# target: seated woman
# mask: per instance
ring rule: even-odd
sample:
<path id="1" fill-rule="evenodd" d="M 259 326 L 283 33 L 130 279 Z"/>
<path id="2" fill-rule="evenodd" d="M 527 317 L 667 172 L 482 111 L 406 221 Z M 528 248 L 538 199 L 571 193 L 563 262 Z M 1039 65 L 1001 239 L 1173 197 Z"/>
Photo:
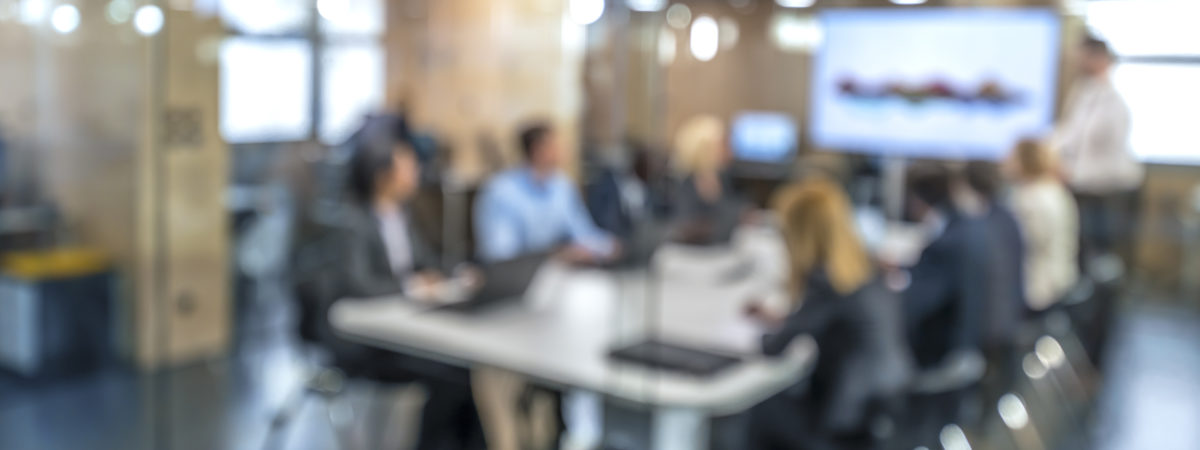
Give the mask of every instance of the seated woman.
<path id="1" fill-rule="evenodd" d="M 1015 182 L 1009 200 L 1025 241 L 1025 298 L 1030 311 L 1041 311 L 1055 304 L 1076 284 L 1079 275 L 1077 260 L 1080 228 L 1076 201 L 1056 174 L 1054 155 L 1047 147 L 1037 141 L 1026 140 L 1019 143 L 1013 153 L 1011 164 Z"/>
<path id="2" fill-rule="evenodd" d="M 361 298 L 402 293 L 435 283 L 441 276 L 437 255 L 425 245 L 406 210 L 405 204 L 417 190 L 419 162 L 410 144 L 393 140 L 385 132 L 364 135 L 350 161 L 348 182 L 352 201 L 343 214 L 339 240 L 335 298 Z M 329 332 L 325 338 L 339 366 L 388 379 L 415 380 L 427 386 L 429 394 L 422 416 L 418 448 L 453 449 L 483 447 L 482 431 L 471 393 L 469 372 L 464 369 L 409 356 L 392 353 L 346 341 Z"/>
<path id="3" fill-rule="evenodd" d="M 768 400 L 751 411 L 750 448 L 837 448 L 836 438 L 864 436 L 868 430 L 870 409 L 901 394 L 911 378 L 914 364 L 905 339 L 904 322 L 900 301 L 878 281 L 870 259 L 856 234 L 849 202 L 841 188 L 826 180 L 814 180 L 787 187 L 777 196 L 773 205 L 785 240 L 791 267 L 791 294 L 800 307 L 785 317 L 771 313 L 762 304 L 751 304 L 747 312 L 776 328 L 763 337 L 763 353 L 778 356 L 798 335 L 814 336 L 819 349 L 819 356 L 807 393 L 798 395 L 788 391 Z"/>
<path id="4" fill-rule="evenodd" d="M 674 170 L 681 181 L 672 198 L 676 240 L 686 243 L 702 245 L 722 243 L 729 240 L 734 230 L 748 211 L 746 203 L 736 196 L 727 172 L 732 157 L 727 144 L 725 126 L 720 120 L 712 116 L 698 116 L 684 123 L 676 134 L 673 161 Z"/>

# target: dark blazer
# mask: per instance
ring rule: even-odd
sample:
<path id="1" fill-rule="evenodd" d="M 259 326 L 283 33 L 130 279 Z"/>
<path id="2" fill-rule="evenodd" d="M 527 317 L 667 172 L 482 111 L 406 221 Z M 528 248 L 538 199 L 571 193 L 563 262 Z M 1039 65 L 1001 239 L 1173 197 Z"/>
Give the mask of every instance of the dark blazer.
<path id="1" fill-rule="evenodd" d="M 988 227 L 984 221 L 950 212 L 948 221 L 942 234 L 924 249 L 916 265 L 910 268 L 911 282 L 903 294 L 903 300 L 910 341 L 918 361 L 924 367 L 935 365 L 951 351 L 958 349 L 979 349 L 981 342 L 980 324 L 987 295 L 990 275 L 988 248 L 989 244 Z"/>
<path id="2" fill-rule="evenodd" d="M 367 208 L 356 205 L 347 205 L 335 230 L 333 251 L 337 254 L 333 264 L 327 265 L 331 282 L 330 291 L 324 294 L 317 313 L 320 320 L 320 340 L 333 354 L 336 360 L 343 366 L 370 365 L 378 356 L 374 349 L 343 339 L 334 332 L 328 321 L 328 312 L 334 302 L 344 299 L 360 299 L 402 293 L 403 281 L 393 273 L 376 217 Z M 414 270 L 440 269 L 437 254 L 430 249 L 420 235 L 413 220 L 409 216 L 408 229 L 413 258 Z"/>
<path id="3" fill-rule="evenodd" d="M 633 233 L 634 221 L 631 213 L 625 203 L 621 189 L 621 175 L 616 169 L 609 169 L 601 172 L 593 183 L 586 187 L 586 202 L 592 216 L 598 227 L 620 238 L 627 238 Z"/>
<path id="4" fill-rule="evenodd" d="M 346 207 L 340 226 L 341 258 L 340 272 L 341 289 L 340 294 L 344 297 L 371 297 L 398 293 L 403 290 L 402 282 L 392 270 L 386 247 L 380 232 L 380 225 L 374 214 L 364 207 L 358 206 Z M 433 270 L 441 270 L 439 256 L 430 248 L 417 229 L 415 220 L 410 215 L 407 221 L 410 246 L 413 252 L 412 258 L 414 271 Z"/>
<path id="5" fill-rule="evenodd" d="M 692 175 L 679 182 L 672 199 L 675 206 L 671 212 L 677 232 L 683 236 L 679 240 L 694 244 L 718 244 L 728 242 L 741 220 L 742 215 L 748 208 L 748 204 L 734 193 L 733 184 L 727 175 L 721 174 L 722 196 L 714 201 L 707 200 L 699 193 Z"/>
<path id="6" fill-rule="evenodd" d="M 864 425 L 872 402 L 889 399 L 907 386 L 913 372 L 913 360 L 905 340 L 904 319 L 899 299 L 875 280 L 849 295 L 841 295 L 834 290 L 823 271 L 818 271 L 808 278 L 801 308 L 790 315 L 779 330 L 763 337 L 763 352 L 769 355 L 780 354 L 793 339 L 802 334 L 812 335 L 819 347 L 819 357 L 813 376 L 810 392 L 820 409 L 816 417 L 822 417 L 824 429 L 838 432 L 860 431 Z"/>
<path id="7" fill-rule="evenodd" d="M 993 205 L 983 220 L 988 228 L 986 249 L 989 271 L 987 283 L 986 302 L 982 309 L 984 314 L 982 344 L 989 348 L 1011 347 L 1015 339 L 1021 314 L 1026 307 L 1024 265 L 1025 242 L 1019 226 L 1011 211 L 1001 205 Z"/>

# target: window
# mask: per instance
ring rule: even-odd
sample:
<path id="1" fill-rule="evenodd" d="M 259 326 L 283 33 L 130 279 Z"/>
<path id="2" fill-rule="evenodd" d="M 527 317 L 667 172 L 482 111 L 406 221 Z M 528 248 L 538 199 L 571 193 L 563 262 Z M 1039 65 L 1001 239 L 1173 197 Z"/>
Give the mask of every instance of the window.
<path id="1" fill-rule="evenodd" d="M 379 42 L 385 26 L 384 2 L 380 0 L 219 0 L 221 15 L 231 34 L 221 46 L 221 134 L 227 142 L 234 144 L 299 141 L 315 137 L 325 144 L 337 144 L 347 139 L 361 123 L 363 117 L 382 109 L 386 83 L 385 78 L 384 50 Z"/>
<path id="2" fill-rule="evenodd" d="M 1200 28 L 1194 26 L 1194 18 L 1200 15 L 1200 3 L 1193 0 L 1106 0 L 1089 2 L 1086 13 L 1088 27 L 1095 33 L 1108 41 L 1118 56 L 1119 62 L 1113 73 L 1113 82 L 1128 103 L 1132 114 L 1131 146 L 1142 160 L 1155 163 L 1200 165 L 1200 135 L 1189 131 L 1200 110 L 1200 73 Z"/>

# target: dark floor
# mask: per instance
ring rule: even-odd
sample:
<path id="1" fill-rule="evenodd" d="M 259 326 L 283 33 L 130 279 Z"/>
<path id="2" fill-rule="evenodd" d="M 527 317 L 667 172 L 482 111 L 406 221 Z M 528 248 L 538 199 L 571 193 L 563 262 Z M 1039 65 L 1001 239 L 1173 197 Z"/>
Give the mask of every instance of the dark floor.
<path id="1" fill-rule="evenodd" d="M 302 384 L 305 366 L 290 335 L 285 302 L 264 302 L 242 306 L 236 353 L 224 360 L 177 369 L 161 377 L 142 376 L 127 369 L 113 368 L 83 378 L 49 383 L 33 383 L 0 374 L 0 450 L 153 449 L 264 449 L 271 417 Z M 967 432 L 976 448 L 1029 448 L 1028 442 L 1041 442 L 1046 448 L 1095 449 L 1194 449 L 1200 441 L 1200 317 L 1179 308 L 1143 306 L 1124 314 L 1115 331 L 1109 366 L 1095 410 L 1075 428 L 1069 418 L 1043 427 L 1041 441 L 1023 441 L 993 418 L 982 433 Z M 319 400 L 309 401 L 282 435 L 280 449 L 330 449 L 349 439 L 354 448 L 406 448 L 411 441 L 416 409 L 422 395 L 417 389 L 401 390 L 383 404 L 392 411 L 384 426 L 366 426 L 374 420 L 362 420 L 377 395 L 366 386 L 354 386 L 347 397 L 331 407 Z M 1031 420 L 1038 426 L 1041 405 L 1058 406 L 1054 399 L 1039 403 L 1039 391 L 1029 384 L 1018 394 L 1025 398 Z M 335 430 L 349 430 L 340 441 Z"/>

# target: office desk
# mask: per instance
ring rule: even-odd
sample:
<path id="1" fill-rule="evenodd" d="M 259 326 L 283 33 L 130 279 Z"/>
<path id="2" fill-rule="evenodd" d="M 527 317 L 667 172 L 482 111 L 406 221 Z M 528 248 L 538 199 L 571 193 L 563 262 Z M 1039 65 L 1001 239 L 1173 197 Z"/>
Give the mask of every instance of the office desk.
<path id="1" fill-rule="evenodd" d="M 794 384 L 815 361 L 815 344 L 809 339 L 797 340 L 782 358 L 759 357 L 760 327 L 741 313 L 746 299 L 778 286 L 778 264 L 770 257 L 772 233 L 754 230 L 739 232 L 735 250 L 663 249 L 655 260 L 656 274 L 570 269 L 552 262 L 543 268 L 524 300 L 477 313 L 460 313 L 435 310 L 397 297 L 337 303 L 330 313 L 333 327 L 347 338 L 394 351 L 418 355 L 468 367 L 480 365 L 509 370 L 553 386 L 582 389 L 602 394 L 607 401 L 654 411 L 653 448 L 707 448 L 709 418 L 740 412 Z M 745 361 L 712 377 L 700 378 L 620 364 L 608 359 L 610 349 L 650 335 L 678 343 L 741 354 Z"/>

